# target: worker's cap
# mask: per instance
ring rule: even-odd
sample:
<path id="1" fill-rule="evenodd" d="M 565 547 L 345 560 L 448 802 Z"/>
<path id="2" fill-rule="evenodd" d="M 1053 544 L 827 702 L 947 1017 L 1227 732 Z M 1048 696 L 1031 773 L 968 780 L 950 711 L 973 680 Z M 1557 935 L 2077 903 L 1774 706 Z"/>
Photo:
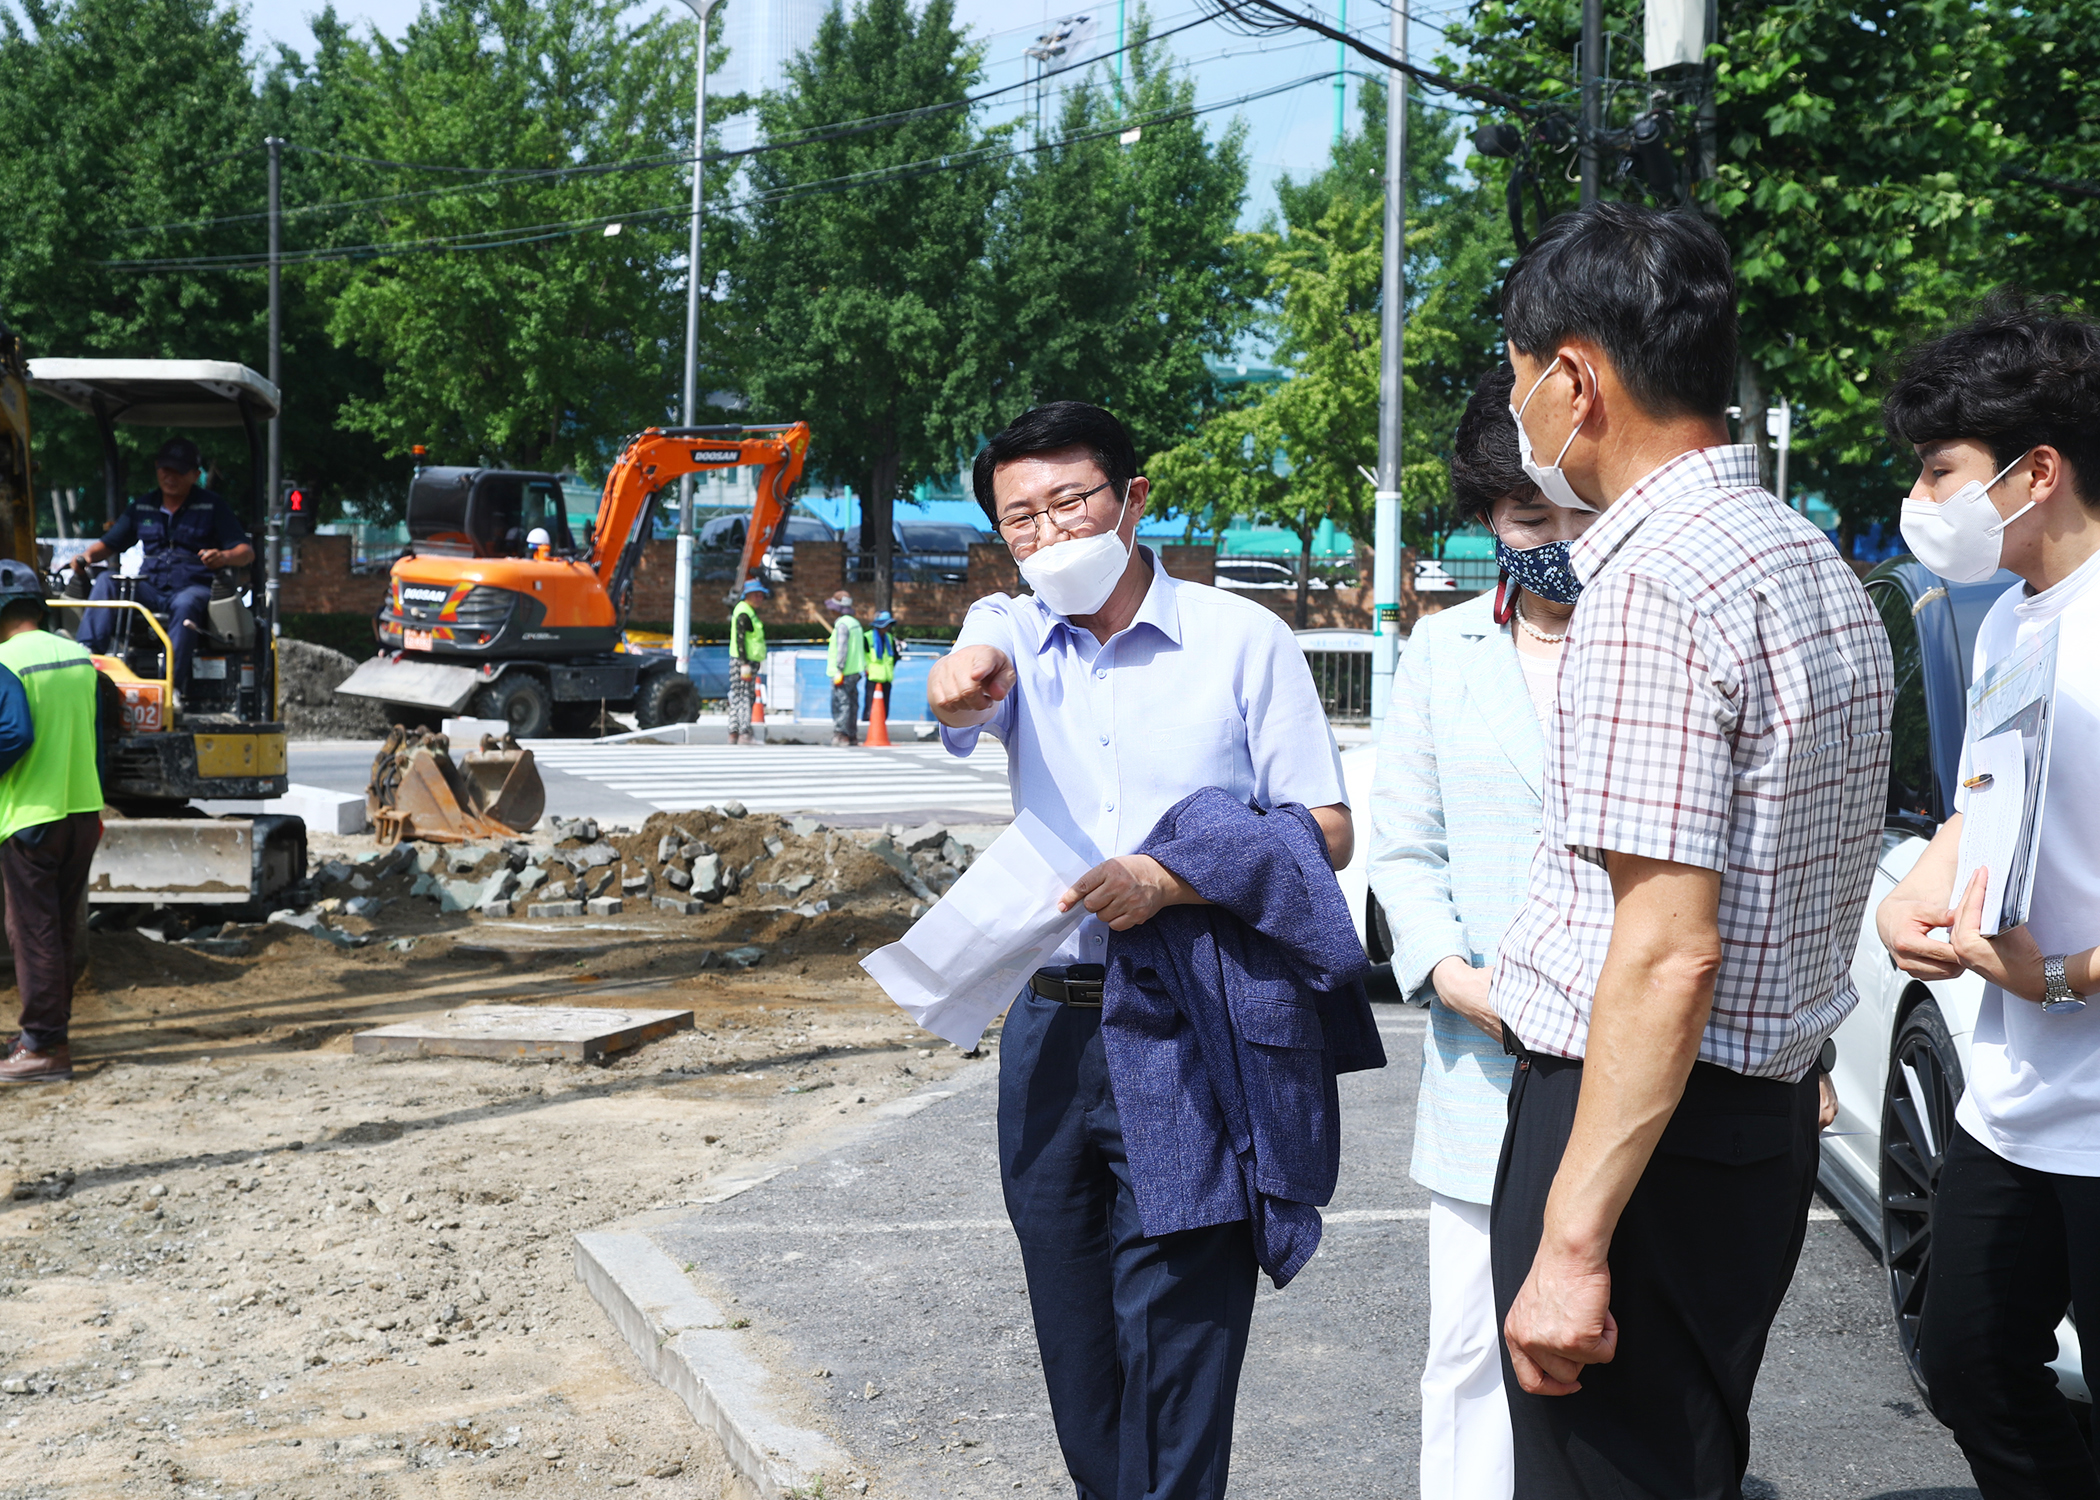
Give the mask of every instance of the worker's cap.
<path id="1" fill-rule="evenodd" d="M 155 467 L 185 473 L 201 469 L 201 452 L 194 442 L 185 438 L 174 438 L 164 443 L 155 455 Z"/>
<path id="2" fill-rule="evenodd" d="M 756 594 L 770 596 L 770 591 L 762 582 L 754 578 L 746 581 L 743 586 L 742 593 L 748 595 Z"/>
<path id="3" fill-rule="evenodd" d="M 853 604 L 851 596 L 844 592 L 840 592 L 826 600 L 826 608 L 834 612 L 843 612 L 850 609 Z"/>
<path id="4" fill-rule="evenodd" d="M 880 612 L 873 617 L 873 624 L 879 627 L 885 627 L 893 623 L 893 617 L 890 611 L 885 610 Z"/>
<path id="5" fill-rule="evenodd" d="M 546 546 L 551 546 L 552 540 L 550 533 L 543 527 L 534 527 L 528 534 L 526 540 L 528 545 L 533 547 Z"/>
<path id="6" fill-rule="evenodd" d="M 21 600 L 31 600 L 41 603 L 47 596 L 42 579 L 35 568 L 19 561 L 0 559 L 0 608 Z"/>

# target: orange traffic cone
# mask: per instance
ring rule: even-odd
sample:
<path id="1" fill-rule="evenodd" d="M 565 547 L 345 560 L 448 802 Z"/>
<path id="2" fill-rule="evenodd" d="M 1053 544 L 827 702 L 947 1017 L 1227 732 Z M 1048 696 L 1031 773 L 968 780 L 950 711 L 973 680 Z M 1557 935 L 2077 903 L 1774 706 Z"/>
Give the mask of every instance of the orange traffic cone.
<path id="1" fill-rule="evenodd" d="M 868 747 L 892 747 L 886 724 L 886 684 L 876 682 L 873 686 L 873 694 L 870 708 L 868 730 L 863 743 Z"/>
<path id="2" fill-rule="evenodd" d="M 762 676 L 753 678 L 753 700 L 750 723 L 756 725 L 765 723 L 764 700 L 764 680 Z"/>

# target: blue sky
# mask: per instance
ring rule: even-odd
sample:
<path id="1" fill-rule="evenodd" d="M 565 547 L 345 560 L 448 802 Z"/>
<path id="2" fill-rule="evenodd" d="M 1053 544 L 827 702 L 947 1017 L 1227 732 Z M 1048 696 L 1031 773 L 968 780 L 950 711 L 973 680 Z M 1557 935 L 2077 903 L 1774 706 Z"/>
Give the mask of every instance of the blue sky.
<path id="1" fill-rule="evenodd" d="M 1337 67 L 1337 44 L 1306 34 L 1252 38 L 1210 22 L 1172 36 L 1166 44 L 1196 79 L 1198 105 L 1232 98 Z M 1302 176 L 1323 166 L 1335 123 L 1335 91 L 1331 78 L 1248 104 L 1237 111 L 1247 124 L 1252 176 L 1246 222 L 1256 223 L 1274 207 L 1274 183 L 1280 175 Z M 1029 77 L 1024 51 L 1051 21 L 1088 9 L 1098 17 L 1097 50 L 1116 47 L 1117 0 L 1090 6 L 1044 0 L 957 0 L 958 19 L 987 46 L 987 85 L 996 88 Z M 248 11 L 257 43 L 280 42 L 307 53 L 312 47 L 308 18 L 322 7 L 314 0 L 255 0 Z M 339 0 L 337 11 L 349 21 L 398 36 L 417 12 L 420 0 Z M 1463 9 L 1462 0 L 1425 0 L 1415 11 L 1410 43 L 1415 60 L 1427 62 L 1440 47 L 1436 25 Z M 1380 45 L 1389 33 L 1390 13 L 1383 0 L 1348 0 L 1348 30 Z M 1200 12 L 1193 0 L 1157 0 L 1153 13 L 1155 32 L 1195 19 Z M 999 101 L 993 120 L 1025 110 L 1026 89 Z M 1306 0 L 1306 7 L 1333 22 L 1344 0 Z M 1346 79 L 1346 116 L 1353 125 L 1359 84 Z M 1213 134 L 1222 129 L 1234 111 L 1222 111 L 1206 117 Z M 1346 65 L 1357 70 L 1369 64 L 1352 53 Z M 683 4 L 668 8 L 685 16 Z"/>

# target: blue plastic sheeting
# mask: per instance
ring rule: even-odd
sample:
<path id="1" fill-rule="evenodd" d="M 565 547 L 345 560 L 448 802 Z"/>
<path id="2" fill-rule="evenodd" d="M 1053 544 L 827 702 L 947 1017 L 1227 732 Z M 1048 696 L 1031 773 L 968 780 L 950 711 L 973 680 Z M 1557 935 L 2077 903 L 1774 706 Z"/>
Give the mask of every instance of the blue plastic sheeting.
<path id="1" fill-rule="evenodd" d="M 944 652 L 938 647 L 908 647 L 898 664 L 897 676 L 891 686 L 886 713 L 889 720 L 924 720 L 930 717 L 927 704 L 927 679 L 932 665 Z M 796 720 L 829 722 L 831 714 L 831 685 L 822 653 L 801 654 L 796 663 Z"/>
<path id="2" fill-rule="evenodd" d="M 694 645 L 689 660 L 688 675 L 695 683 L 703 700 L 725 700 L 728 696 L 730 680 L 730 649 L 727 643 L 709 645 Z"/>

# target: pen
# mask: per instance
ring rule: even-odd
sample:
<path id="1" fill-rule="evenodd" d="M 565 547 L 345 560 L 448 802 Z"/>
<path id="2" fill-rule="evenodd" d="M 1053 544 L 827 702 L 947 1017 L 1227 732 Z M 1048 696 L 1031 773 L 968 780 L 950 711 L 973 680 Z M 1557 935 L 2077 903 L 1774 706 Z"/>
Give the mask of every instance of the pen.
<path id="1" fill-rule="evenodd" d="M 1990 786 L 1995 778 L 1989 773 L 1980 773 L 1980 774 L 1964 779 L 1961 784 L 1964 789 L 1980 789 Z"/>

